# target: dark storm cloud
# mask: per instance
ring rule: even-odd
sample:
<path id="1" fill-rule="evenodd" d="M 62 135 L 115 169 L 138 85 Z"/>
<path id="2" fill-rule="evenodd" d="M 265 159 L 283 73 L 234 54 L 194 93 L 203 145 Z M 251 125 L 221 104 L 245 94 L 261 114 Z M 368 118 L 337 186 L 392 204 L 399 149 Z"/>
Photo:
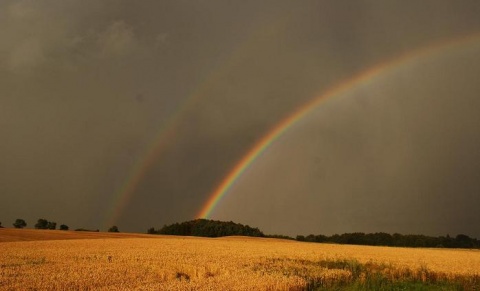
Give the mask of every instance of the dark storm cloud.
<path id="1" fill-rule="evenodd" d="M 270 220 L 265 222 L 265 227 L 277 232 L 275 221 L 289 220 L 292 235 L 296 231 L 334 233 L 340 228 L 346 231 L 388 231 L 441 234 L 460 232 L 475 232 L 469 225 L 476 224 L 475 210 L 478 206 L 479 176 L 478 151 L 474 150 L 480 142 L 480 134 L 474 125 L 479 123 L 478 105 L 478 92 L 480 88 L 474 77 L 480 72 L 480 60 L 477 55 L 480 45 L 479 41 L 468 47 L 408 66 L 402 70 L 390 72 L 359 88 L 354 88 L 347 94 L 328 101 L 266 152 L 225 200 L 225 206 L 219 210 L 219 217 L 251 217 L 251 222 L 268 213 Z M 256 204 L 248 203 L 256 199 Z"/>
<path id="2" fill-rule="evenodd" d="M 20 215 L 31 222 L 40 217 L 60 220 L 79 227 L 101 228 L 107 211 L 117 199 L 136 162 L 142 159 L 165 124 L 191 96 L 197 96 L 191 101 L 162 152 L 143 177 L 118 223 L 121 229 L 142 231 L 148 227 L 192 218 L 225 174 L 266 131 L 290 112 L 330 86 L 371 66 L 424 45 L 480 31 L 479 6 L 475 1 L 357 1 L 353 2 L 317 1 L 299 3 L 286 1 L 213 1 L 205 2 L 175 1 L 145 1 L 140 3 L 124 1 L 3 1 L 0 5 L 0 127 L 2 160 L 0 165 L 1 219 L 4 224 Z M 398 187 L 398 196 L 404 191 L 402 180 L 431 191 L 434 187 L 449 188 L 462 183 L 466 199 L 473 199 L 476 165 L 464 162 L 469 158 L 443 154 L 441 150 L 431 153 L 421 146 L 432 142 L 420 134 L 409 136 L 409 151 L 425 154 L 418 177 L 428 172 L 428 177 L 415 179 L 410 171 L 387 176 L 380 174 L 389 170 L 395 158 L 381 159 L 403 139 L 405 123 L 392 122 L 391 142 L 385 145 L 384 130 L 368 123 L 371 114 L 379 114 L 375 121 L 399 116 L 393 105 L 380 98 L 364 99 L 366 103 L 348 101 L 342 102 L 346 114 L 354 114 L 359 122 L 332 125 L 328 130 L 320 126 L 319 143 L 343 138 L 363 147 L 372 161 L 354 158 L 356 150 L 337 142 L 326 149 L 341 156 L 338 177 L 318 164 L 338 163 L 322 154 L 315 155 L 313 165 L 293 153 L 282 153 L 276 158 L 296 170 L 298 178 L 278 188 L 302 192 L 317 187 L 306 178 L 327 180 L 338 188 L 338 196 L 316 195 L 303 201 L 358 205 L 358 199 L 347 185 L 362 185 L 362 191 L 377 193 L 385 191 L 386 179 Z M 265 206 L 261 209 L 250 207 L 240 216 L 227 203 L 221 214 L 227 219 L 230 212 L 237 219 L 278 232 L 317 231 L 315 222 L 324 217 L 313 209 L 292 219 L 296 224 L 284 228 L 289 216 L 271 222 L 272 216 L 295 205 L 301 210 L 304 205 L 286 192 L 264 196 L 261 192 L 271 193 L 269 180 L 275 171 L 264 160 L 265 166 L 251 186 L 253 203 Z M 461 106 L 455 111 L 445 110 L 447 102 L 426 118 L 418 132 L 434 132 L 436 140 L 446 129 L 450 148 L 476 145 L 475 128 L 452 133 L 453 128 L 437 129 L 437 118 L 443 109 L 445 115 L 469 119 L 461 112 L 476 108 Z M 465 203 L 454 203 L 450 195 L 444 195 L 435 205 L 439 212 L 460 218 L 448 220 L 450 226 L 461 225 L 471 215 L 468 208 L 462 216 Z M 364 209 L 351 207 L 352 214 L 366 212 L 361 218 L 372 229 L 409 231 L 410 222 L 392 217 L 388 225 L 381 224 Z M 452 88 L 465 88 L 462 96 L 479 90 L 467 79 L 478 74 L 473 66 L 470 72 L 460 68 Z M 351 221 L 342 220 L 339 212 L 327 215 L 338 233 L 349 230 Z M 431 201 L 427 195 L 401 194 L 411 198 L 401 201 L 414 217 L 416 199 Z M 372 183 L 365 183 L 355 169 L 377 167 L 384 170 L 368 176 Z M 376 107 L 389 109 L 392 113 L 383 115 L 373 110 L 367 114 L 355 110 Z M 445 165 L 430 173 L 427 166 L 440 157 Z M 352 163 L 348 182 L 342 180 L 340 170 Z M 448 165 L 465 169 L 461 176 L 447 170 Z M 379 194 L 375 203 L 389 205 L 389 198 Z M 416 110 L 402 104 L 406 115 L 418 116 Z M 360 125 L 369 128 L 370 139 L 365 140 Z M 410 230 L 430 232 L 442 231 L 431 227 Z M 433 86 L 418 84 L 419 90 L 430 90 Z M 336 118 L 325 112 L 325 123 Z M 438 179 L 451 181 L 447 184 L 434 184 Z M 298 146 L 309 149 L 309 140 Z M 451 124 L 459 120 L 450 116 Z"/>

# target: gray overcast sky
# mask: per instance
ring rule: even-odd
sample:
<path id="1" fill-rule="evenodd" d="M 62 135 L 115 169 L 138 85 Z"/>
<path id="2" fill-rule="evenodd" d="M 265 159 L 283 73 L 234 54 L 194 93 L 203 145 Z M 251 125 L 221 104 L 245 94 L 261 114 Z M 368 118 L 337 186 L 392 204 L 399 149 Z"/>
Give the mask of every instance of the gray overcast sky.
<path id="1" fill-rule="evenodd" d="M 140 231 L 194 218 L 212 191 L 248 149 L 285 116 L 334 85 L 376 65 L 421 48 L 480 32 L 480 3 L 476 1 L 9 1 L 0 1 L 0 221 L 8 227 L 17 218 L 25 218 L 31 228 L 39 217 L 76 227 L 105 229 L 112 208 L 116 209 L 124 186 L 159 137 L 164 148 L 150 163 L 115 222 L 122 231 Z M 480 238 L 478 209 L 480 205 L 480 83 L 480 41 L 471 41 L 465 46 L 428 56 L 401 68 L 390 70 L 370 83 L 324 103 L 287 132 L 242 176 L 213 213 L 213 219 L 231 220 L 256 226 L 268 233 L 307 234 L 379 231 L 439 235 L 463 233 Z M 164 139 L 161 134 L 165 127 L 172 129 Z"/>

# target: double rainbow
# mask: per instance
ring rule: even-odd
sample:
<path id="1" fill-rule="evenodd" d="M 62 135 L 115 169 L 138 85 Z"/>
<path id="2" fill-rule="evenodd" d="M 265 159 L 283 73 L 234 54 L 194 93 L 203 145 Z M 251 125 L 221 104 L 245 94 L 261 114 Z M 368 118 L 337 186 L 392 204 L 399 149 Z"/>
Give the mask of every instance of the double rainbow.
<path id="1" fill-rule="evenodd" d="M 250 33 L 247 33 L 244 40 L 239 41 L 239 45 L 234 48 L 231 53 L 227 55 L 214 66 L 206 76 L 200 80 L 190 93 L 171 115 L 164 121 L 151 141 L 146 146 L 128 173 L 124 181 L 113 195 L 110 207 L 105 214 L 103 226 L 106 228 L 116 224 L 123 211 L 128 204 L 135 191 L 145 175 L 162 154 L 167 147 L 169 143 L 174 137 L 184 117 L 194 108 L 198 101 L 204 97 L 220 82 L 221 78 L 236 67 L 242 60 L 246 52 L 252 51 L 255 47 L 256 41 L 263 38 L 270 33 L 281 32 L 284 27 L 288 23 L 289 19 L 286 15 L 277 15 L 275 14 L 266 19 L 261 19 L 257 25 L 252 25 Z"/>

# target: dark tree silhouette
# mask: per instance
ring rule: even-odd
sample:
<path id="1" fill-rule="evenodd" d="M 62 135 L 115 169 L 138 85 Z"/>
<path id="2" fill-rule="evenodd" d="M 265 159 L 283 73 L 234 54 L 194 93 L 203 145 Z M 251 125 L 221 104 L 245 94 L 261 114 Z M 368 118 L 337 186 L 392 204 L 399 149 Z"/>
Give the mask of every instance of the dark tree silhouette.
<path id="1" fill-rule="evenodd" d="M 306 241 L 306 237 L 302 235 L 297 235 L 296 240 L 299 241 Z"/>
<path id="2" fill-rule="evenodd" d="M 396 233 L 392 235 L 379 232 L 381 233 L 345 233 L 340 235 L 336 234 L 331 236 L 317 235 L 307 235 L 309 236 L 298 235 L 296 240 L 300 241 L 333 243 L 344 244 L 363 245 L 386 246 L 415 247 L 427 247 L 432 248 L 436 247 L 457 248 L 480 248 L 480 242 L 478 239 L 472 238 L 466 235 L 460 234 L 453 238 L 448 235 L 445 237 L 433 237 L 422 235 L 404 235 Z"/>
<path id="3" fill-rule="evenodd" d="M 156 234 L 156 229 L 155 231 L 154 227 L 152 227 L 147 230 L 147 234 Z"/>
<path id="4" fill-rule="evenodd" d="M 45 219 L 38 219 L 38 220 L 34 227 L 37 229 L 47 229 L 48 223 L 49 222 Z"/>
<path id="5" fill-rule="evenodd" d="M 59 226 L 61 227 L 58 229 L 63 230 L 69 230 L 69 227 L 67 225 L 63 224 Z"/>
<path id="6" fill-rule="evenodd" d="M 27 222 L 26 224 L 25 220 L 21 219 L 16 219 L 16 220 L 13 224 L 14 227 L 16 228 L 20 228 L 20 229 L 25 227 L 27 226 Z"/>
<path id="7" fill-rule="evenodd" d="M 34 227 L 37 229 L 52 229 L 52 230 L 56 229 L 56 222 L 51 222 L 45 219 L 38 219 L 38 220 Z"/>
<path id="8" fill-rule="evenodd" d="M 203 219 L 194 220 L 165 226 L 159 230 L 149 229 L 147 233 L 152 233 L 174 235 L 194 236 L 211 237 L 215 237 L 239 235 L 244 236 L 264 237 L 264 234 L 257 228 L 253 228 L 247 225 L 238 224 L 231 221 L 227 222 Z"/>
<path id="9" fill-rule="evenodd" d="M 118 234 L 119 230 L 117 226 L 113 226 L 109 228 L 108 231 L 109 232 L 117 232 Z"/>

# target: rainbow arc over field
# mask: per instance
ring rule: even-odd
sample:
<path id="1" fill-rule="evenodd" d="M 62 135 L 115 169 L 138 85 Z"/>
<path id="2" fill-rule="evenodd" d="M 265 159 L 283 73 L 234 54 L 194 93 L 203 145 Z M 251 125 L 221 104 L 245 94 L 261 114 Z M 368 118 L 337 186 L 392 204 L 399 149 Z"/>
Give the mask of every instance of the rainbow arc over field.
<path id="1" fill-rule="evenodd" d="M 226 56 L 214 66 L 206 76 L 198 82 L 197 86 L 193 88 L 189 95 L 179 104 L 177 108 L 162 124 L 158 129 L 156 134 L 150 142 L 146 146 L 127 174 L 126 178 L 114 194 L 112 202 L 104 217 L 104 227 L 109 227 L 114 225 L 129 202 L 136 189 L 145 175 L 162 154 L 176 134 L 179 126 L 184 118 L 197 102 L 207 95 L 211 88 L 217 85 L 222 77 L 236 66 L 237 63 L 241 62 L 243 56 L 255 46 L 255 40 L 259 38 L 263 38 L 263 34 L 273 31 L 281 32 L 290 20 L 288 15 L 278 15 L 274 14 L 267 19 L 263 19 L 256 25 L 252 25 L 252 30 L 237 46 L 233 48 L 230 54 Z"/>
<path id="2" fill-rule="evenodd" d="M 363 71 L 354 76 L 339 83 L 328 89 L 310 101 L 304 104 L 274 126 L 257 142 L 250 149 L 234 166 L 210 195 L 195 218 L 209 218 L 214 210 L 221 200 L 247 169 L 281 136 L 299 121 L 319 106 L 326 100 L 340 96 L 356 88 L 361 85 L 375 81 L 378 77 L 394 69 L 414 62 L 424 57 L 439 55 L 452 50 L 470 45 L 480 39 L 480 33 L 475 33 L 464 36 L 429 45 L 416 50 L 411 51 Z"/>

